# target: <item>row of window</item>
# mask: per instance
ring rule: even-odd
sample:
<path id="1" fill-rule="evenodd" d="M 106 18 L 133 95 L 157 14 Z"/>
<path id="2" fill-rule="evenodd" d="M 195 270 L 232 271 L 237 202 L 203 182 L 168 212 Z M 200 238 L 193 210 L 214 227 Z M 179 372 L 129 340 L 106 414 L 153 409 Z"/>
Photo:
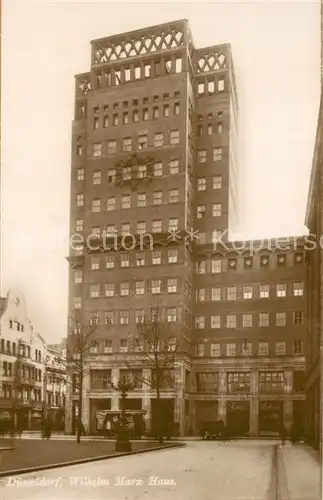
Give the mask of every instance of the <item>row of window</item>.
<path id="1" fill-rule="evenodd" d="M 179 160 L 175 158 L 168 160 L 168 167 L 167 171 L 163 170 L 163 162 L 154 162 L 152 169 L 152 176 L 158 178 L 167 175 L 175 175 L 179 173 Z M 124 167 L 122 170 L 122 181 L 128 181 L 135 177 L 132 176 L 131 167 Z M 108 169 L 106 173 L 107 180 L 109 184 L 114 184 L 116 181 L 116 169 Z M 139 165 L 136 172 L 136 177 L 139 178 L 143 178 L 143 179 L 147 177 L 147 165 Z M 96 171 L 93 173 L 92 180 L 93 184 L 101 184 L 102 178 L 101 171 Z M 77 169 L 76 174 L 78 181 L 83 181 L 85 178 L 85 171 L 83 167 Z M 216 185 L 218 186 L 219 182 L 219 178 L 214 178 L 217 180 Z M 220 187 L 214 187 L 214 189 L 220 189 L 221 185 Z M 222 180 L 221 176 L 220 178 L 221 182 Z"/>
<path id="2" fill-rule="evenodd" d="M 29 403 L 33 401 L 36 402 L 41 402 L 42 400 L 42 396 L 41 389 L 29 389 L 27 388 L 22 391 L 18 391 L 18 394 L 14 396 L 18 399 L 17 400 L 25 403 Z M 2 396 L 6 399 L 12 399 L 14 395 L 13 388 L 11 384 L 5 384 L 5 382 L 2 386 Z"/>
<path id="3" fill-rule="evenodd" d="M 210 273 L 213 274 L 218 274 L 230 270 L 234 271 L 242 268 L 247 269 L 258 268 L 281 267 L 289 265 L 298 265 L 304 263 L 304 255 L 300 251 L 289 255 L 281 253 L 275 253 L 263 255 L 249 255 L 245 257 L 235 257 L 219 259 L 220 258 L 206 259 L 200 259 L 196 264 L 196 273 L 202 275 Z"/>
<path id="4" fill-rule="evenodd" d="M 161 233 L 164 231 L 171 233 L 179 230 L 179 222 L 178 218 L 169 218 L 168 221 L 167 229 L 166 231 L 165 225 L 163 228 L 163 221 L 160 219 L 151 221 L 151 233 Z M 97 236 L 103 235 L 104 232 L 107 237 L 114 238 L 118 233 L 117 228 L 115 224 L 110 224 L 106 226 L 105 230 L 103 230 L 98 226 L 92 226 L 92 235 Z M 121 230 L 120 232 L 121 236 L 131 236 L 131 224 L 128 222 L 122 222 L 121 225 Z M 137 226 L 135 232 L 137 234 L 147 234 L 147 226 L 145 221 L 138 221 Z M 83 227 L 78 221 L 78 228 Z M 218 233 L 217 231 L 217 236 L 219 236 Z"/>
<path id="5" fill-rule="evenodd" d="M 159 279 L 155 280 L 151 280 L 149 289 L 144 280 L 135 282 L 133 287 L 135 295 L 143 295 L 149 291 L 153 294 L 160 294 L 164 289 L 169 293 L 177 293 L 178 289 L 178 284 L 179 280 L 176 278 L 171 278 L 164 281 Z M 116 296 L 116 289 L 117 287 L 115 283 L 106 283 L 104 289 L 104 293 L 105 297 L 112 297 Z M 131 291 L 131 287 L 129 282 L 121 282 L 118 286 L 120 296 L 129 296 Z M 99 298 L 101 295 L 101 284 L 94 284 L 89 286 L 90 298 Z"/>
<path id="6" fill-rule="evenodd" d="M 98 116 L 94 116 L 93 121 L 93 130 L 99 129 L 101 125 L 105 128 L 109 127 L 109 124 L 113 126 L 117 126 L 121 123 L 125 125 L 129 123 L 132 118 L 132 122 L 136 122 L 140 121 L 140 115 L 142 120 L 143 121 L 147 121 L 150 119 L 157 120 L 161 117 L 169 117 L 172 115 L 177 117 L 180 113 L 180 103 L 175 101 L 171 108 L 169 104 L 165 104 L 161 109 L 159 106 L 154 106 L 151 111 L 152 111 L 151 116 L 148 108 L 144 108 L 140 114 L 140 110 L 134 110 L 131 114 L 127 111 L 124 111 L 121 117 L 118 113 L 114 113 L 111 117 L 111 115 L 104 115 L 102 120 Z"/>
<path id="7" fill-rule="evenodd" d="M 206 126 L 200 125 L 202 124 L 197 125 L 196 130 L 196 135 L 199 137 L 203 137 L 201 136 L 205 135 L 209 136 L 213 134 L 216 129 L 217 134 L 222 134 L 223 132 L 223 124 L 222 122 L 218 122 L 215 127 L 212 123 L 207 123 Z M 200 151 L 198 154 L 198 158 L 203 156 L 199 155 Z M 205 161 L 201 161 L 198 163 L 202 163 Z"/>
<path id="8" fill-rule="evenodd" d="M 197 160 L 199 164 L 206 163 L 207 163 L 208 159 L 207 152 L 206 150 L 201 150 L 197 152 Z M 222 159 L 223 153 L 222 148 L 214 148 L 213 151 L 212 156 L 212 160 L 215 162 L 221 161 Z M 212 128 L 211 129 L 211 134 L 212 132 Z M 210 126 L 211 128 L 212 126 L 212 125 Z"/>
<path id="9" fill-rule="evenodd" d="M 149 97 L 143 97 L 141 102 L 137 98 L 132 100 L 131 103 L 128 101 L 118 102 L 114 102 L 112 105 L 106 104 L 102 107 L 97 106 L 93 107 L 93 114 L 97 114 L 101 112 L 99 111 L 107 112 L 111 109 L 116 110 L 114 109 L 118 109 L 122 106 L 124 108 L 128 108 L 130 105 L 134 107 L 138 107 L 141 103 L 144 105 L 149 103 Z M 162 98 L 165 100 L 169 100 L 173 96 L 177 100 L 180 96 L 180 91 L 176 90 L 172 96 L 169 93 L 164 93 L 162 97 L 160 94 L 154 94 L 152 97 L 152 102 L 154 103 L 159 102 L 160 98 Z"/>
<path id="10" fill-rule="evenodd" d="M 221 92 L 225 90 L 225 81 L 222 79 L 214 80 L 209 79 L 209 80 L 197 83 L 197 94 L 198 96 L 207 95 L 211 95 L 216 91 Z"/>
<path id="11" fill-rule="evenodd" d="M 282 327 L 287 325 L 287 312 L 282 312 L 270 313 L 266 312 L 262 312 L 258 315 L 258 322 L 255 321 L 256 314 L 248 313 L 239 315 L 233 314 L 228 314 L 225 319 L 218 315 L 213 315 L 209 317 L 201 316 L 196 316 L 195 323 L 197 329 L 203 329 L 207 328 L 218 329 L 225 327 L 231 329 L 243 327 L 245 328 L 258 326 L 262 327 L 277 326 Z M 302 325 L 304 321 L 304 315 L 303 311 L 293 311 L 293 325 Z M 236 321 L 238 317 L 240 320 Z"/>
<path id="12" fill-rule="evenodd" d="M 130 209 L 134 207 L 146 207 L 148 202 L 150 201 L 145 193 L 138 193 L 136 196 L 136 205 L 133 205 L 132 199 L 135 195 L 127 194 L 122 195 L 121 200 L 121 207 L 117 206 L 116 197 L 109 197 L 105 204 L 100 198 L 93 199 L 91 204 L 92 208 L 92 212 L 99 212 L 103 209 L 109 211 L 113 211 L 119 209 Z M 171 204 L 179 202 L 179 189 L 177 188 L 169 189 L 167 198 L 165 198 L 165 194 L 161 191 L 155 191 L 151 193 L 151 205 L 158 205 L 171 203 Z M 221 205 L 216 205 L 217 207 L 220 206 L 221 209 Z"/>
<path id="13" fill-rule="evenodd" d="M 246 342 L 238 344 L 234 342 L 226 343 L 225 348 L 223 343 L 222 350 L 220 343 L 213 343 L 209 344 L 199 343 L 196 347 L 196 356 L 199 357 L 209 356 L 214 357 L 220 357 L 221 355 L 225 355 L 229 357 L 241 356 L 251 356 L 255 354 L 262 356 L 266 356 L 270 355 L 269 346 L 269 342 L 263 341 L 259 341 L 258 343 Z M 286 341 L 275 342 L 275 355 L 286 355 Z M 292 352 L 295 355 L 303 355 L 303 343 L 299 340 L 293 341 Z"/>
<path id="14" fill-rule="evenodd" d="M 91 156 L 95 157 L 99 157 L 105 154 L 113 154 L 117 153 L 117 140 L 108 140 L 106 143 L 98 142 L 92 144 Z M 148 140 L 148 135 L 140 133 L 137 138 L 137 142 L 135 148 L 139 151 L 147 149 L 149 145 Z M 154 134 L 153 142 L 152 147 L 161 147 L 166 145 L 165 134 L 161 132 Z M 175 145 L 179 144 L 180 138 L 180 134 L 179 130 L 170 130 L 168 136 L 169 134 L 168 143 L 170 145 Z M 129 152 L 134 149 L 132 145 L 133 143 L 132 138 L 128 137 L 122 140 L 122 145 L 120 150 L 124 152 Z M 78 143 L 76 147 L 78 156 L 82 156 L 84 153 L 83 144 Z"/>
<path id="15" fill-rule="evenodd" d="M 304 292 L 304 282 L 296 282 L 298 283 L 282 284 L 276 284 L 275 293 L 269 293 L 274 291 L 274 285 L 264 284 L 236 286 L 230 286 L 226 288 L 217 287 L 203 288 L 199 288 L 196 292 L 196 300 L 200 302 L 209 301 L 219 301 L 223 300 L 234 301 L 243 299 L 248 300 L 259 298 L 268 298 L 274 295 L 278 298 L 281 298 L 289 296 L 303 296 Z"/>
<path id="16" fill-rule="evenodd" d="M 23 332 L 24 330 L 24 325 L 17 321 L 9 320 L 9 328 L 18 331 Z"/>
<path id="17" fill-rule="evenodd" d="M 21 364 L 18 368 L 19 373 L 16 374 L 21 380 L 26 381 L 30 381 L 35 380 L 33 381 L 41 382 L 42 376 L 41 370 L 36 368 L 32 366 Z M 3 376 L 14 376 L 14 363 L 3 361 Z"/>
<path id="18" fill-rule="evenodd" d="M 20 351 L 18 354 L 18 343 L 9 341 L 4 341 L 6 340 L 2 339 L 0 341 L 0 352 L 3 353 L 11 355 L 25 357 L 30 358 L 31 356 L 31 349 L 29 345 L 21 344 L 20 345 Z M 41 360 L 41 351 L 40 351 L 36 349 L 35 352 L 35 361 L 38 362 Z"/>

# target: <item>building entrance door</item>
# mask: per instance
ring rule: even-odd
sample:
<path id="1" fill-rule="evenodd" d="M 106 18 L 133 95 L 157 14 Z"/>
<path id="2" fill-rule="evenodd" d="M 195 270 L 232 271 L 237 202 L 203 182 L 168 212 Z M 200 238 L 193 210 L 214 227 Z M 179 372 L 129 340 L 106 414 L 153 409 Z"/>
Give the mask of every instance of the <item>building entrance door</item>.
<path id="1" fill-rule="evenodd" d="M 227 428 L 229 436 L 243 436 L 249 434 L 250 408 L 249 401 L 229 401 L 227 408 Z"/>
<path id="2" fill-rule="evenodd" d="M 259 404 L 259 430 L 261 434 L 279 434 L 281 429 L 282 422 L 283 416 L 283 407 L 282 402 L 278 401 L 261 401 Z"/>

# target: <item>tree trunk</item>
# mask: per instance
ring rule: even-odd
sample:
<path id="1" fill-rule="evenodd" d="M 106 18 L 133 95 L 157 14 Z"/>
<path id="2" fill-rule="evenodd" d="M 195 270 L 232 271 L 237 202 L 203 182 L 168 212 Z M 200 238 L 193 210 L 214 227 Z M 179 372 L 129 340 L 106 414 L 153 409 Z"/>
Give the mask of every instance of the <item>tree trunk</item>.
<path id="1" fill-rule="evenodd" d="M 161 444 L 163 444 L 164 440 L 163 438 L 162 425 L 161 405 L 161 404 L 159 381 L 157 382 L 156 391 L 157 411 L 157 427 L 159 442 Z"/>
<path id="2" fill-rule="evenodd" d="M 82 369 L 80 373 L 79 388 L 79 393 L 78 410 L 77 429 L 76 435 L 76 439 L 77 443 L 80 443 L 81 441 L 82 418 L 82 413 L 83 393 L 83 376 Z"/>

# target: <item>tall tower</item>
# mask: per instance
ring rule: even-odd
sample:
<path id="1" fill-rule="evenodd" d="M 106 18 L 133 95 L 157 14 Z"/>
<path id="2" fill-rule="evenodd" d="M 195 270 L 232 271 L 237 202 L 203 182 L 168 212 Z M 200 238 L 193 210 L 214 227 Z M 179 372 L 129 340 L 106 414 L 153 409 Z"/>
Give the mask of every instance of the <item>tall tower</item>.
<path id="1" fill-rule="evenodd" d="M 229 214 L 236 216 L 235 203 L 237 171 L 235 147 L 237 131 L 237 102 L 231 52 L 229 44 L 195 50 L 187 20 L 182 20 L 93 41 L 90 72 L 76 76 L 75 99 L 72 146 L 70 233 L 75 244 L 70 248 L 69 299 L 69 315 L 78 309 L 83 322 L 98 322 L 91 373 L 87 384 L 83 421 L 88 430 L 95 428 L 95 412 L 101 408 L 118 409 L 118 401 L 107 391 L 98 399 L 96 381 L 105 376 L 115 382 L 124 362 L 121 355 L 128 350 L 127 340 L 143 315 L 149 316 L 158 305 L 165 321 L 176 322 L 182 333 L 180 349 L 181 356 L 180 385 L 168 395 L 169 407 L 183 434 L 190 406 L 186 382 L 192 369 L 192 358 L 195 354 L 194 332 L 195 298 L 195 246 L 200 245 L 211 249 L 219 232 L 225 232 L 231 224 Z M 151 415 L 149 394 L 135 394 L 128 397 Z M 71 430 L 75 416 L 74 395 L 70 395 L 66 427 Z M 199 242 L 194 236 L 199 231 Z"/>

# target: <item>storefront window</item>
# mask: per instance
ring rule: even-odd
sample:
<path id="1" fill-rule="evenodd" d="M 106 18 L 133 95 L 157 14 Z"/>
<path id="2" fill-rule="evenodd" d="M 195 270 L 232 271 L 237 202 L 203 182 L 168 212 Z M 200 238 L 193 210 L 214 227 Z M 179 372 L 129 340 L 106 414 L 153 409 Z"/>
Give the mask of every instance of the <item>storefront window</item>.
<path id="1" fill-rule="evenodd" d="M 241 393 L 250 392 L 250 373 L 248 372 L 238 372 L 234 373 L 228 373 L 227 378 L 228 376 L 228 392 L 231 393 Z"/>
<path id="2" fill-rule="evenodd" d="M 197 391 L 200 392 L 218 392 L 218 373 L 214 372 L 200 372 L 196 373 L 196 383 Z"/>
<path id="3" fill-rule="evenodd" d="M 260 372 L 259 377 L 259 389 L 261 393 L 280 393 L 284 392 L 284 372 Z"/>

